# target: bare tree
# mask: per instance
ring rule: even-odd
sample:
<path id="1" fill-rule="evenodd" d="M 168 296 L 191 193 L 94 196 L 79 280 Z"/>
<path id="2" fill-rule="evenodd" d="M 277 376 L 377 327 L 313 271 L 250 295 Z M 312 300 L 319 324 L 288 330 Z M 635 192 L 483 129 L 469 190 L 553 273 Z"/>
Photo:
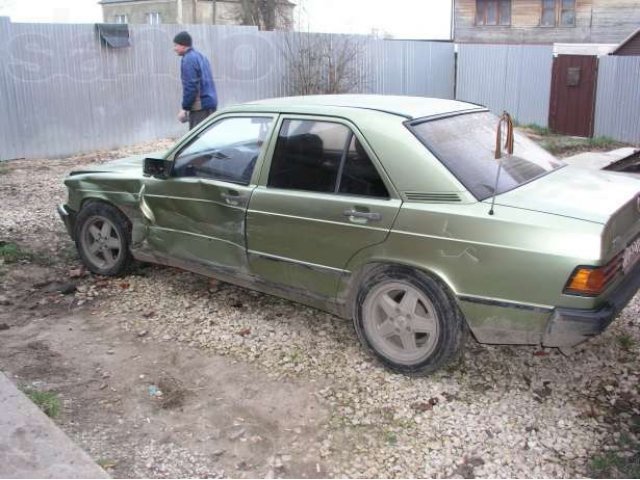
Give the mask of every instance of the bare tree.
<path id="1" fill-rule="evenodd" d="M 334 35 L 303 33 L 288 35 L 285 40 L 284 53 L 288 66 L 287 85 L 290 94 L 298 95 L 357 93 L 361 93 L 366 90 L 368 77 L 366 71 L 364 44 L 358 37 L 343 35 Z"/>
<path id="2" fill-rule="evenodd" d="M 253 25 L 257 26 L 262 30 L 275 30 L 281 25 L 289 23 L 288 18 L 288 11 L 291 7 L 290 3 L 286 0 L 240 0 L 240 6 L 241 10 L 239 19 L 243 25 Z"/>

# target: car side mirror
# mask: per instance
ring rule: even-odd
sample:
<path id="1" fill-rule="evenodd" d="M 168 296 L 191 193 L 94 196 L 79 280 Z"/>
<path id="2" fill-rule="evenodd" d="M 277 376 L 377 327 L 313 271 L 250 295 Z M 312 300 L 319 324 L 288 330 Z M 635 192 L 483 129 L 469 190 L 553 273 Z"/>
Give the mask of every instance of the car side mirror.
<path id="1" fill-rule="evenodd" d="M 144 159 L 143 173 L 147 176 L 151 176 L 155 178 L 159 178 L 164 179 L 169 178 L 173 162 L 168 160 L 163 159 L 151 158 L 149 157 Z"/>

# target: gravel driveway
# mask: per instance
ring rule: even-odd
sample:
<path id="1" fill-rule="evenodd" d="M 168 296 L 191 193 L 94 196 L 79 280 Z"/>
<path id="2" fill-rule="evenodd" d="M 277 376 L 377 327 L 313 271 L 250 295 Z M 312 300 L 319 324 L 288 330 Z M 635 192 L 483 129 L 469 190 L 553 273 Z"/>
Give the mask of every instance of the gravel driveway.
<path id="1" fill-rule="evenodd" d="M 250 471 L 257 476 L 314 475 L 289 468 L 305 450 L 317 460 L 319 477 L 461 477 L 566 477 L 631 475 L 640 469 L 640 393 L 638 383 L 640 375 L 640 325 L 638 296 L 604 334 L 581 346 L 568 357 L 553 349 L 480 345 L 470 338 L 460 363 L 426 378 L 409 378 L 386 371 L 362 351 L 351 324 L 314 309 L 169 268 L 148 266 L 123 279 L 104 279 L 78 273 L 79 261 L 54 208 L 66 196 L 62 180 L 70 169 L 140 151 L 151 151 L 168 146 L 170 141 L 131 149 L 60 160 L 14 161 L 0 164 L 0 196 L 4 210 L 0 218 L 0 241 L 13 242 L 34 255 L 28 260 L 2 267 L 0 303 L 12 306 L 11 317 L 0 317 L 14 337 L 38 319 L 39 308 L 49 308 L 47 301 L 64 306 L 65 311 L 91 313 L 96 325 L 108 325 L 161 349 L 187 349 L 249 369 L 270 385 L 293 384 L 312 395 L 326 415 L 320 417 L 304 448 L 269 457 L 270 469 Z M 32 308 L 35 292 L 30 274 L 19 275 L 33 263 L 72 284 L 74 293 L 58 294 Z M 101 449 L 116 448 L 96 432 L 65 419 L 60 425 L 97 460 Z M 173 453 L 191 457 L 190 467 L 170 469 L 171 476 L 215 475 L 209 470 L 192 466 L 209 460 L 176 444 Z M 116 471 L 118 476 L 166 476 L 161 471 L 131 468 Z M 148 448 L 170 457 L 166 445 L 151 443 L 130 454 L 151 458 Z M 17 366 L 0 353 L 0 368 L 16 372 Z M 244 477 L 241 470 L 217 472 L 217 476 Z"/>

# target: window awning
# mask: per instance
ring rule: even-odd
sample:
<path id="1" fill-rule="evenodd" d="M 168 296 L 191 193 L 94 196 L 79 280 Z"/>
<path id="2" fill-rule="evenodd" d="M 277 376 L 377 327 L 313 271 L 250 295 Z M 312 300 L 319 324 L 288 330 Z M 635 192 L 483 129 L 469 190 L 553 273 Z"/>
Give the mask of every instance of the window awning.
<path id="1" fill-rule="evenodd" d="M 114 48 L 121 48 L 130 46 L 129 36 L 129 29 L 127 24 L 96 24 L 96 28 L 102 42 L 103 42 L 108 46 Z"/>

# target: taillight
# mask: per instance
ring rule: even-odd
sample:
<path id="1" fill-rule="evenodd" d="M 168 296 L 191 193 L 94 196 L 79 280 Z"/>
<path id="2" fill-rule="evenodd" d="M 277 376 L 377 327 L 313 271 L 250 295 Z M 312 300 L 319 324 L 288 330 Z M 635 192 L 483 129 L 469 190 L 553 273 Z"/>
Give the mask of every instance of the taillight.
<path id="1" fill-rule="evenodd" d="M 587 266 L 580 266 L 575 269 L 565 287 L 564 294 L 587 296 L 597 296 L 604 292 L 607 288 L 617 277 L 622 271 L 622 254 L 619 254 L 610 261 L 607 265 L 599 267 Z"/>

